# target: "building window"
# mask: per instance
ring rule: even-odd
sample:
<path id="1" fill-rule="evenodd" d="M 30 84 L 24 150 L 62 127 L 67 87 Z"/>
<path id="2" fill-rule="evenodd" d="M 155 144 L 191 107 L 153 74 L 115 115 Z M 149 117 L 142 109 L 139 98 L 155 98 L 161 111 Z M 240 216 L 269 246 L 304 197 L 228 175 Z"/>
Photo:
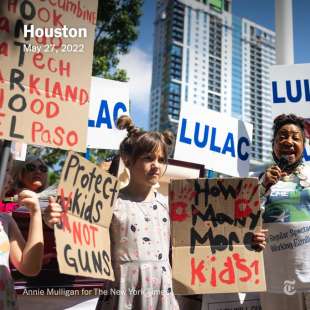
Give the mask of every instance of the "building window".
<path id="1" fill-rule="evenodd" d="M 224 10 L 227 12 L 231 11 L 230 10 L 230 4 L 228 0 L 224 0 Z"/>
<path id="2" fill-rule="evenodd" d="M 179 95 L 180 93 L 180 85 L 176 83 L 172 82 L 171 82 L 169 86 L 169 89 L 170 93 Z"/>
<path id="3" fill-rule="evenodd" d="M 180 58 L 182 55 L 182 48 L 174 44 L 173 44 L 171 48 L 171 55 L 179 56 Z"/>

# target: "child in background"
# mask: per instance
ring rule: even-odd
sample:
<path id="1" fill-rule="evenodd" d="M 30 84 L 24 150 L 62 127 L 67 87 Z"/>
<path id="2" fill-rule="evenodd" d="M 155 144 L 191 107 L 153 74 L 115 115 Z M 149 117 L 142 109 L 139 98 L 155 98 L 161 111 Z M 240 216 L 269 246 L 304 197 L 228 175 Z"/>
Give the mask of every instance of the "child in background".
<path id="1" fill-rule="evenodd" d="M 14 191 L 12 191 L 11 196 L 18 193 L 24 189 L 30 190 L 36 193 L 40 193 L 48 187 L 48 167 L 44 161 L 38 156 L 32 155 L 28 155 L 24 161 L 15 161 L 12 171 L 14 171 L 12 175 L 14 183 Z"/>
<path id="2" fill-rule="evenodd" d="M 115 309 L 168 310 L 179 309 L 178 305 L 172 290 L 172 278 L 169 260 L 170 232 L 170 223 L 167 199 L 153 190 L 153 186 L 158 183 L 159 179 L 165 172 L 168 155 L 168 146 L 172 145 L 173 137 L 171 133 L 145 132 L 135 127 L 131 119 L 127 116 L 122 116 L 118 121 L 118 129 L 127 129 L 128 135 L 122 142 L 120 146 L 120 156 L 130 172 L 130 180 L 128 185 L 120 191 L 113 213 L 112 223 L 110 228 L 111 242 L 112 262 L 116 280 L 113 284 L 114 288 L 119 291 L 120 295 L 114 294 L 100 299 L 97 309 Z M 47 223 L 51 225 L 59 221 L 61 208 L 58 204 L 52 202 L 46 211 Z"/>
<path id="3" fill-rule="evenodd" d="M 16 269 L 23 274 L 27 276 L 35 276 L 40 272 L 43 253 L 43 235 L 41 213 L 38 200 L 35 193 L 28 190 L 24 190 L 19 193 L 18 198 L 18 203 L 27 207 L 30 212 L 30 222 L 27 242 L 26 243 L 14 219 L 8 214 L 0 213 L 0 309 L 17 309 L 17 306 L 14 289 L 10 274 L 9 263 L 9 258 Z M 8 185 L 10 182 L 10 175 L 8 172 L 4 181 L 3 192 L 8 191 Z M 10 168 L 10 162 L 8 166 Z"/>

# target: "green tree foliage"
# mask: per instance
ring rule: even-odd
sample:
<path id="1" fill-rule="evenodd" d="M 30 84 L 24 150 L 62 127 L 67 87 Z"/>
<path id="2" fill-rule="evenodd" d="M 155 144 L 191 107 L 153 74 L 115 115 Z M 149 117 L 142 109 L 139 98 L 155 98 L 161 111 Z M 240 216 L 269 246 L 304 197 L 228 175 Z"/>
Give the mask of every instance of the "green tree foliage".
<path id="1" fill-rule="evenodd" d="M 125 71 L 117 68 L 119 61 L 119 56 L 128 53 L 130 45 L 138 38 L 138 27 L 141 14 L 141 8 L 143 4 L 143 0 L 99 0 L 98 7 L 97 22 L 94 51 L 93 73 L 94 77 L 99 75 L 105 78 L 123 81 L 127 81 L 128 79 Z"/>
<path id="2" fill-rule="evenodd" d="M 94 53 L 92 75 L 114 80 L 127 81 L 128 79 L 126 71 L 118 68 L 119 60 L 119 56 L 128 53 L 130 45 L 138 38 L 138 32 L 139 20 L 142 13 L 141 9 L 143 4 L 143 0 L 98 0 L 97 21 L 94 46 Z M 29 146 L 27 152 L 40 156 L 47 164 L 50 168 L 49 179 L 51 184 L 58 180 L 66 155 L 66 150 Z M 112 157 L 117 152 L 109 150 L 91 150 L 89 156 L 91 161 L 98 164 Z"/>

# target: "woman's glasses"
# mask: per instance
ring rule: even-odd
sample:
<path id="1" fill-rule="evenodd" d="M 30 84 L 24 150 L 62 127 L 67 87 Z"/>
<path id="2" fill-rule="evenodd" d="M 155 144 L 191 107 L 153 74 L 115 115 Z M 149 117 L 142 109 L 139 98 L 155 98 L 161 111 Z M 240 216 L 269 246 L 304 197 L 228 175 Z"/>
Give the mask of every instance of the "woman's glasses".
<path id="1" fill-rule="evenodd" d="M 38 169 L 40 172 L 45 173 L 49 170 L 48 169 L 47 166 L 43 165 L 40 165 L 38 166 L 34 164 L 30 163 L 29 163 L 25 165 L 26 170 L 29 172 L 33 172 Z"/>

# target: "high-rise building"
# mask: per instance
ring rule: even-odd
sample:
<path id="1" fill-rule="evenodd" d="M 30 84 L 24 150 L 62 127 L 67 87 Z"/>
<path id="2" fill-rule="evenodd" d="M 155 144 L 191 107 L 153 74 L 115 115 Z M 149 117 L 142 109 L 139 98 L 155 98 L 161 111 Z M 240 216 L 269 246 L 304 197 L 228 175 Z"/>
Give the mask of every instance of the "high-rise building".
<path id="1" fill-rule="evenodd" d="M 232 15 L 231 10 L 232 0 L 157 0 L 155 27 L 152 81 L 151 93 L 150 126 L 152 130 L 172 129 L 176 131 L 181 105 L 200 105 L 232 116 L 253 124 L 252 160 L 259 162 L 266 162 L 270 160 L 271 140 L 271 105 L 269 85 L 269 67 L 275 63 L 275 33 L 249 20 Z"/>

